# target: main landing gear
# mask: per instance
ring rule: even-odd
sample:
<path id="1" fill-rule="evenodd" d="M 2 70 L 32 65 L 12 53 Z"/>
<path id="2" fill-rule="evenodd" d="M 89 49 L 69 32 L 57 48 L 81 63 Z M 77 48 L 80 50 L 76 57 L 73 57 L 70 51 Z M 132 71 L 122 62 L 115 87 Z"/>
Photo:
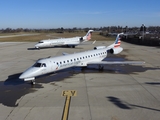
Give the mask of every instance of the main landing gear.
<path id="1" fill-rule="evenodd" d="M 99 65 L 99 70 L 101 70 L 101 72 L 104 68 L 104 66 L 103 65 Z"/>
<path id="2" fill-rule="evenodd" d="M 32 80 L 31 83 L 33 85 L 35 85 L 35 80 Z"/>
<path id="3" fill-rule="evenodd" d="M 75 48 L 75 45 L 67 45 L 67 47 L 74 48 Z"/>

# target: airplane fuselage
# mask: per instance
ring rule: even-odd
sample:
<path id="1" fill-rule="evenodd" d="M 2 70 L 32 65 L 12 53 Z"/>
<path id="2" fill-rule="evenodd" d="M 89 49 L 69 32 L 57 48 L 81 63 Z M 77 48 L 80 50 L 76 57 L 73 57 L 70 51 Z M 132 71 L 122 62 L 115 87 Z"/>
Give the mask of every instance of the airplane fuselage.
<path id="1" fill-rule="evenodd" d="M 42 40 L 34 46 L 36 47 L 34 48 L 39 48 L 37 49 L 47 47 L 61 46 L 66 45 L 70 47 L 74 47 L 73 48 L 83 42 L 89 41 L 91 38 L 91 34 L 93 31 L 94 30 L 89 30 L 87 34 L 85 36 L 81 37 L 77 37 L 67 38 L 53 39 L 46 40 Z"/>
<path id="2" fill-rule="evenodd" d="M 73 38 L 65 38 L 57 39 L 43 40 L 36 44 L 35 47 L 36 48 L 53 47 L 56 46 L 66 45 L 71 46 L 75 46 L 79 44 L 80 44 L 80 39 L 79 41 L 80 37 L 75 37 Z"/>
<path id="3" fill-rule="evenodd" d="M 37 61 L 34 65 L 25 71 L 20 77 L 20 79 L 24 79 L 26 81 L 36 77 L 40 75 L 41 75 L 53 72 L 64 69 L 71 67 L 78 66 L 87 66 L 87 63 L 90 62 L 94 61 L 98 62 L 103 60 L 106 56 L 107 58 L 107 50 L 110 48 L 106 48 L 104 49 L 92 50 L 78 53 L 70 54 L 65 55 L 56 57 L 42 59 Z"/>

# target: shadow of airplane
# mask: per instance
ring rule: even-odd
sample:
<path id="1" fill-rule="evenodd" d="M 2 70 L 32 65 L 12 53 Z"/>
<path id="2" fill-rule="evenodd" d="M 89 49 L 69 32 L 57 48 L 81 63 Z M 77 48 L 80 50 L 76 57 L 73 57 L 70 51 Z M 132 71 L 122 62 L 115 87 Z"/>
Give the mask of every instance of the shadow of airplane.
<path id="1" fill-rule="evenodd" d="M 19 79 L 18 77 L 19 77 L 21 73 L 16 73 L 18 74 L 14 74 L 7 77 L 9 78 L 3 82 L 1 80 L 0 83 L 0 103 L 1 103 L 6 106 L 12 107 L 16 107 L 19 105 L 15 102 L 23 96 L 29 93 L 37 91 L 38 90 L 32 88 L 43 88 L 43 86 L 39 84 L 35 85 L 34 87 L 32 86 L 30 85 L 32 84 L 26 83 L 22 80 Z"/>
<path id="2" fill-rule="evenodd" d="M 145 84 L 154 85 L 160 85 L 160 82 L 145 82 Z"/>
<path id="3" fill-rule="evenodd" d="M 118 107 L 122 109 L 126 109 L 130 110 L 136 108 L 141 108 L 149 110 L 151 110 L 155 111 L 160 112 L 160 110 L 158 109 L 147 107 L 139 105 L 132 104 L 126 103 L 128 102 L 123 101 L 120 99 L 116 97 L 110 96 L 106 97 L 108 100 Z"/>
<path id="4" fill-rule="evenodd" d="M 131 106 L 127 104 L 118 98 L 112 96 L 108 96 L 110 97 L 107 97 L 110 102 L 111 102 L 118 107 L 122 109 L 132 109 L 132 107 L 129 107 Z"/>
<path id="5" fill-rule="evenodd" d="M 84 49 L 80 47 L 77 47 L 73 48 L 63 45 L 65 46 L 60 46 L 48 47 L 44 47 L 39 49 L 35 48 L 27 48 L 27 50 L 38 50 L 49 49 L 58 48 L 62 48 L 75 49 Z"/>

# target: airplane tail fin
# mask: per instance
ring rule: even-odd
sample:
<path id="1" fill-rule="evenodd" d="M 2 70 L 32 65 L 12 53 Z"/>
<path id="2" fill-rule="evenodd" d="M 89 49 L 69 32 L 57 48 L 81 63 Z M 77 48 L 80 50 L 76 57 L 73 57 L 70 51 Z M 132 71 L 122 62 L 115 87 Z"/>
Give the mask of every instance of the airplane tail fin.
<path id="1" fill-rule="evenodd" d="M 93 31 L 94 30 L 89 30 L 85 36 L 83 37 L 83 41 L 89 41 L 91 39 L 91 35 Z"/>
<path id="2" fill-rule="evenodd" d="M 113 54 L 117 54 L 121 52 L 123 49 L 124 48 L 120 47 L 121 42 L 120 39 L 121 39 L 120 36 L 121 35 L 124 33 L 119 33 L 116 38 L 115 42 L 109 46 L 107 47 L 110 48 L 109 51 L 109 53 Z"/>
<path id="3" fill-rule="evenodd" d="M 119 33 L 116 38 L 115 42 L 114 43 L 114 48 L 116 48 L 120 46 L 121 42 L 120 34 L 121 35 L 124 33 Z"/>

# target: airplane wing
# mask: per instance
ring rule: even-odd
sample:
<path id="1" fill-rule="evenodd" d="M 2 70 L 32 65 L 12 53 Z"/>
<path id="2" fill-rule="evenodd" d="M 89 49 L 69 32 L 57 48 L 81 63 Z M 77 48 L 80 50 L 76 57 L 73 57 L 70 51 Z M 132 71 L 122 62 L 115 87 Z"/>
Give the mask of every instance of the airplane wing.
<path id="1" fill-rule="evenodd" d="M 78 43 L 66 43 L 66 45 L 71 46 L 75 46 L 86 45 L 90 45 L 95 44 L 96 40 L 92 42 L 90 41 L 89 40 L 86 44 L 86 42 Z"/>
<path id="2" fill-rule="evenodd" d="M 93 41 L 83 42 L 82 42 L 79 44 L 77 45 L 88 45 L 95 44 L 96 40 Z"/>
<path id="3" fill-rule="evenodd" d="M 90 62 L 86 64 L 123 64 L 121 65 L 126 64 L 144 64 L 146 62 L 140 61 L 102 61 L 98 62 Z"/>

